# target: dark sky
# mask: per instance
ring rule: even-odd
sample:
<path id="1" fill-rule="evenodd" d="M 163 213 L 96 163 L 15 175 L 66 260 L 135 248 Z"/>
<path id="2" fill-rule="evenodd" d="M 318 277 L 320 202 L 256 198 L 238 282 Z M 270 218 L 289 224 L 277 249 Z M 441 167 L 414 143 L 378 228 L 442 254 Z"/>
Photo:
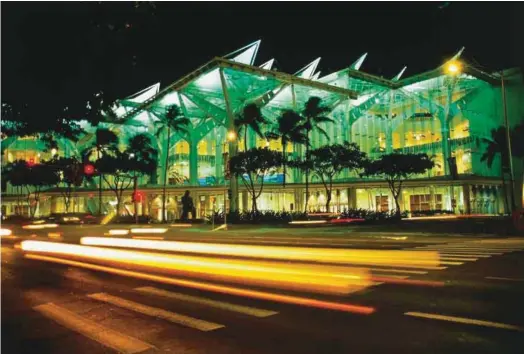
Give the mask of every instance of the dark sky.
<path id="1" fill-rule="evenodd" d="M 409 70 L 404 75 L 410 75 L 436 67 L 464 45 L 466 58 L 488 71 L 521 64 L 523 52 L 522 3 L 487 2 L 454 3 L 440 2 L 406 3 L 357 2 L 337 3 L 272 2 L 226 3 L 104 3 L 43 3 L 2 3 L 2 101 L 23 101 L 34 105 L 52 101 L 58 104 L 85 97 L 100 89 L 122 98 L 158 81 L 164 86 L 196 68 L 213 57 L 226 54 L 257 39 L 263 39 L 256 64 L 275 57 L 280 70 L 293 73 L 317 57 L 322 57 L 319 69 L 325 74 L 349 65 L 366 51 L 369 55 L 361 70 L 391 78 L 406 64 Z"/>

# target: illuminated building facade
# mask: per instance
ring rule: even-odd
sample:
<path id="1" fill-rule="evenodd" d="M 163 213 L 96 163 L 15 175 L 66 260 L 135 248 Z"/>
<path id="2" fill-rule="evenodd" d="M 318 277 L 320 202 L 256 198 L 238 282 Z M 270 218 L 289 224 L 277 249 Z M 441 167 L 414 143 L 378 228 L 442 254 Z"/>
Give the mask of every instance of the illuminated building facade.
<path id="1" fill-rule="evenodd" d="M 415 176 L 406 182 L 401 201 L 402 208 L 409 211 L 443 209 L 464 213 L 498 214 L 504 211 L 501 183 L 500 159 L 496 159 L 490 169 L 481 159 L 492 129 L 504 125 L 501 74 L 489 74 L 466 64 L 447 72 L 446 65 L 460 61 L 461 51 L 439 68 L 403 79 L 404 68 L 391 80 L 360 71 L 366 53 L 348 68 L 323 76 L 317 69 L 319 58 L 292 75 L 273 70 L 273 59 L 259 65 L 254 65 L 260 40 L 223 57 L 217 57 L 161 90 L 158 83 L 118 102 L 117 120 L 99 124 L 119 133 L 121 144 L 138 132 L 155 135 L 155 122 L 170 105 L 176 104 L 191 121 L 188 133 L 155 138 L 160 152 L 158 174 L 140 179 L 140 188 L 146 196 L 139 206 L 139 213 L 161 216 L 161 193 L 165 154 L 165 138 L 171 140 L 168 180 L 169 189 L 168 212 L 176 217 L 180 198 L 186 189 L 191 190 L 200 217 L 223 208 L 225 189 L 232 189 L 231 209 L 248 209 L 251 204 L 248 194 L 236 180 L 224 181 L 223 152 L 233 154 L 244 147 L 243 135 L 235 141 L 227 142 L 226 133 L 234 129 L 234 119 L 247 103 L 257 103 L 268 120 L 275 122 L 284 109 L 302 110 L 306 101 L 313 96 L 321 98 L 335 122 L 323 124 L 331 139 L 312 132 L 312 148 L 331 143 L 354 142 L 372 158 L 391 152 L 425 152 L 435 160 L 435 167 L 424 176 Z M 333 211 L 354 208 L 381 210 L 394 209 L 394 202 L 385 182 L 377 179 L 362 178 L 346 170 L 337 177 L 332 204 Z M 278 174 L 269 179 L 259 202 L 259 209 L 302 210 L 305 198 L 304 175 L 295 171 L 288 171 L 286 188 L 281 185 L 282 174 Z M 504 72 L 507 113 L 512 126 L 524 117 L 524 90 L 520 70 L 512 69 Z M 35 139 L 5 140 L 3 162 L 20 158 L 37 160 L 49 158 L 50 153 L 43 153 L 43 144 Z M 82 212 L 98 210 L 95 178 L 93 183 L 77 190 L 72 210 Z M 95 127 L 84 124 L 87 133 L 77 144 L 62 140 L 56 153 L 68 156 L 76 154 L 92 143 Z M 42 198 L 39 213 L 60 212 L 64 209 L 59 193 L 50 188 Z M 323 210 L 326 195 L 320 181 L 312 177 L 309 207 L 313 210 Z M 15 201 L 17 190 L 8 185 L 3 198 L 4 214 L 12 214 L 20 204 Z M 266 146 L 280 151 L 283 147 L 276 141 L 267 142 L 248 130 L 247 147 Z M 515 172 L 517 195 L 522 196 L 522 170 L 516 166 Z M 103 209 L 109 211 L 114 200 L 111 191 L 105 190 Z M 290 156 L 303 156 L 304 148 L 290 145 L 287 150 Z M 449 162 L 454 157 L 458 176 L 453 176 Z M 183 176 L 183 184 L 174 176 Z"/>

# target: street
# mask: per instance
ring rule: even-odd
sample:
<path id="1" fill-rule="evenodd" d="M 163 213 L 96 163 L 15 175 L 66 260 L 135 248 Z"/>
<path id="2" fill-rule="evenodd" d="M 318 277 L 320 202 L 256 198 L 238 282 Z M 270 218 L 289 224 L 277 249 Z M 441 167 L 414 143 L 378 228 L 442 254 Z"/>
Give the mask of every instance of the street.
<path id="1" fill-rule="evenodd" d="M 380 258 L 355 259 L 353 264 L 338 265 L 328 269 L 353 269 L 355 265 L 370 272 L 369 284 L 342 295 L 321 290 L 313 291 L 289 288 L 284 280 L 273 288 L 247 276 L 244 285 L 219 278 L 202 278 L 198 272 L 191 276 L 146 270 L 143 266 L 129 263 L 114 264 L 83 260 L 87 255 L 49 255 L 27 251 L 29 246 L 49 243 L 79 245 L 81 237 L 90 236 L 97 242 L 110 229 L 125 229 L 129 227 L 69 226 L 2 239 L 2 348 L 5 353 L 104 353 L 118 352 L 135 353 L 171 352 L 178 353 L 420 353 L 521 353 L 524 346 L 524 276 L 524 238 L 425 236 L 380 233 L 375 235 L 344 234 L 343 230 L 297 229 L 275 234 L 235 230 L 219 233 L 169 229 L 165 234 L 143 234 L 133 240 L 178 241 L 188 249 L 193 246 L 215 244 L 246 247 L 242 258 L 232 254 L 212 254 L 214 247 L 199 259 L 226 264 L 248 258 L 248 253 L 261 247 L 277 247 L 288 250 L 309 248 L 313 258 L 322 249 L 334 249 L 349 255 L 365 250 L 408 251 L 417 254 L 438 252 L 440 263 L 437 267 L 414 264 L 415 257 L 398 264 L 381 263 Z M 321 270 L 330 262 L 289 259 L 276 265 Z M 250 259 L 250 265 L 269 264 L 269 249 L 267 254 Z M 180 253 L 164 250 L 161 254 L 167 257 Z M 28 242 L 24 253 L 20 248 L 20 241 Z M 190 257 L 187 250 L 175 257 Z M 131 251 L 118 247 L 123 252 L 147 252 L 143 250 Z"/>

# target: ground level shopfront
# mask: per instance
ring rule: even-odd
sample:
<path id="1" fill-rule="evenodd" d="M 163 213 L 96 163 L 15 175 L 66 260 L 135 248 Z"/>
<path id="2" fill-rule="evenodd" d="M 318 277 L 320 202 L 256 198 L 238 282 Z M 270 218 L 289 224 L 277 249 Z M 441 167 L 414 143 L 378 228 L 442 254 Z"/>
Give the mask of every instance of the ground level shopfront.
<path id="1" fill-rule="evenodd" d="M 457 214 L 478 214 L 495 215 L 504 213 L 505 204 L 500 180 L 475 178 L 452 181 L 424 179 L 405 181 L 400 199 L 400 206 L 403 211 L 450 210 Z M 378 211 L 386 211 L 395 209 L 395 202 L 385 182 L 364 182 L 360 183 L 337 183 L 333 188 L 330 212 L 340 212 L 346 209 L 364 209 Z M 216 211 L 223 211 L 225 199 L 229 208 L 229 200 L 226 187 L 198 187 L 182 186 L 168 188 L 166 207 L 166 216 L 171 220 L 179 218 L 181 213 L 181 199 L 186 189 L 190 190 L 195 205 L 197 218 L 204 218 Z M 270 210 L 303 211 L 306 196 L 304 184 L 288 184 L 285 188 L 279 184 L 268 184 L 257 202 L 259 210 Z M 162 218 L 162 186 L 140 186 L 142 200 L 135 205 L 139 215 L 149 215 L 158 220 Z M 69 212 L 79 212 L 98 213 L 98 191 L 82 189 L 72 194 Z M 63 195 L 57 190 L 50 190 L 42 193 L 37 207 L 36 216 L 43 216 L 53 213 L 62 213 L 66 211 Z M 26 198 L 13 195 L 3 197 L 2 204 L 2 215 L 27 214 L 30 207 Z M 309 212 L 326 212 L 326 192 L 323 186 L 318 184 L 310 184 Z M 104 213 L 115 212 L 116 198 L 111 191 L 105 190 L 102 194 L 102 205 Z M 251 206 L 251 195 L 241 187 L 239 191 L 238 200 L 239 210 L 249 210 Z M 134 214 L 135 206 L 131 199 L 132 189 L 124 195 L 122 214 Z"/>

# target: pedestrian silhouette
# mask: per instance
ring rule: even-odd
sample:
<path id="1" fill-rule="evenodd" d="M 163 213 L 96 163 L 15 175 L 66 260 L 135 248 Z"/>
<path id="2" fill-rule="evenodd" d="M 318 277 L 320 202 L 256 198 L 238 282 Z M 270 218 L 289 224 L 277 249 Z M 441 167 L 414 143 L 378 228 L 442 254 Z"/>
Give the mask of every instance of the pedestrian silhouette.
<path id="1" fill-rule="evenodd" d="M 191 191 L 187 190 L 182 198 L 182 215 L 181 219 L 184 221 L 188 221 L 188 213 L 191 212 L 192 214 L 192 219 L 195 219 L 195 210 L 192 197 L 190 196 L 190 192 Z"/>

